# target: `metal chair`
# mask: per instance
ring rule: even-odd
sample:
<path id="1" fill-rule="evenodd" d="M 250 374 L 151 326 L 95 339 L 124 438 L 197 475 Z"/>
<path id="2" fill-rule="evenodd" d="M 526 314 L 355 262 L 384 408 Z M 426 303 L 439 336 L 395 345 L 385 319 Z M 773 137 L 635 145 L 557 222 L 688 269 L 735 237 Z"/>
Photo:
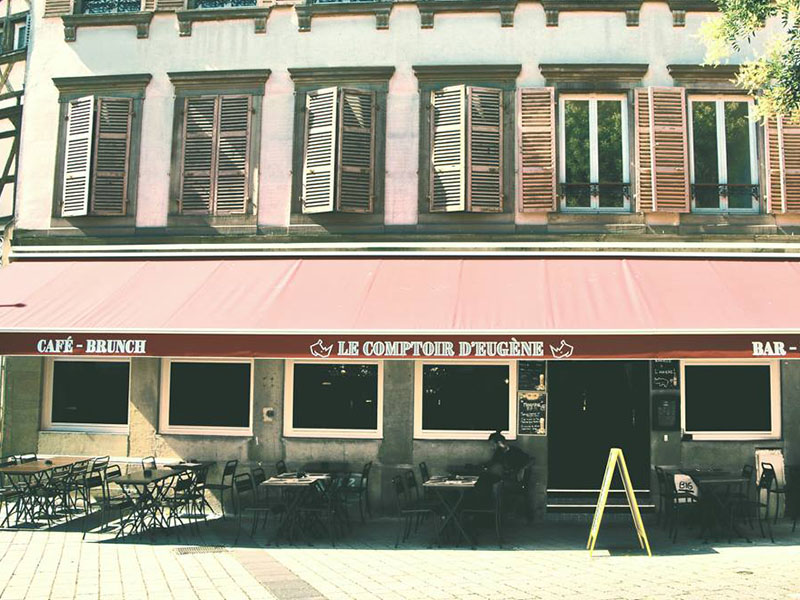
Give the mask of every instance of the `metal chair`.
<path id="1" fill-rule="evenodd" d="M 785 498 L 786 490 L 784 485 L 782 485 L 777 476 L 774 466 L 770 463 L 766 462 L 761 462 L 762 472 L 768 472 L 768 478 L 767 497 L 766 504 L 770 505 L 770 499 L 772 494 L 775 494 L 776 498 L 776 506 L 774 519 L 774 523 L 777 523 L 777 520 L 780 513 L 780 501 L 781 497 Z"/>
<path id="2" fill-rule="evenodd" d="M 220 495 L 220 502 L 223 518 L 225 518 L 224 496 L 227 491 L 231 497 L 234 504 L 234 513 L 236 510 L 236 499 L 234 495 L 233 485 L 233 481 L 235 477 L 238 464 L 238 460 L 231 460 L 226 462 L 222 475 L 220 483 L 205 483 L 204 490 L 218 491 Z"/>
<path id="3" fill-rule="evenodd" d="M 289 472 L 286 464 L 284 460 L 280 460 L 275 463 L 276 474 L 279 475 Z"/>
<path id="4" fill-rule="evenodd" d="M 426 507 L 410 501 L 405 488 L 403 475 L 397 475 L 392 478 L 391 482 L 394 493 L 396 507 L 398 519 L 398 527 L 395 544 L 396 549 L 401 541 L 405 542 L 411 532 L 412 524 L 415 521 L 435 513 L 432 508 Z"/>
<path id="5" fill-rule="evenodd" d="M 498 547 L 502 547 L 503 542 L 502 535 L 502 502 L 504 486 L 502 481 L 498 481 L 492 485 L 491 496 L 488 502 L 471 503 L 461 510 L 464 516 L 487 514 L 493 517 Z M 472 537 L 474 541 L 476 537 L 473 532 Z"/>
<path id="6" fill-rule="evenodd" d="M 347 484 L 341 491 L 343 498 L 346 503 L 350 501 L 358 501 L 359 511 L 362 523 L 365 522 L 365 512 L 371 518 L 372 516 L 369 495 L 369 477 L 372 466 L 372 460 L 363 466 L 361 473 L 352 473 L 348 479 Z"/>
<path id="7" fill-rule="evenodd" d="M 254 535 L 260 518 L 263 516 L 263 527 L 266 528 L 268 518 L 270 509 L 266 502 L 262 500 L 257 492 L 252 475 L 249 473 L 241 473 L 233 476 L 232 483 L 238 509 L 237 532 L 234 544 L 237 544 L 240 535 L 243 516 L 246 513 L 252 515 L 251 538 Z"/>
<path id="8" fill-rule="evenodd" d="M 142 470 L 155 470 L 157 467 L 156 459 L 152 456 L 148 456 L 141 460 Z"/>

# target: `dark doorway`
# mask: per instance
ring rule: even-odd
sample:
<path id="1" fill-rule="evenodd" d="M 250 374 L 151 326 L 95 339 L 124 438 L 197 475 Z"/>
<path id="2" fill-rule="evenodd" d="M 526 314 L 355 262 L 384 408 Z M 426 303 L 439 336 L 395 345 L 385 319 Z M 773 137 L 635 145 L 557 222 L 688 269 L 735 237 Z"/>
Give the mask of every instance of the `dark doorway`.
<path id="1" fill-rule="evenodd" d="M 600 488 L 610 447 L 622 448 L 635 489 L 649 489 L 650 447 L 649 424 L 649 365 L 647 361 L 550 361 L 548 365 L 548 403 L 549 421 L 548 444 L 548 489 L 595 490 Z M 621 490 L 621 483 L 616 476 L 612 488 Z"/>

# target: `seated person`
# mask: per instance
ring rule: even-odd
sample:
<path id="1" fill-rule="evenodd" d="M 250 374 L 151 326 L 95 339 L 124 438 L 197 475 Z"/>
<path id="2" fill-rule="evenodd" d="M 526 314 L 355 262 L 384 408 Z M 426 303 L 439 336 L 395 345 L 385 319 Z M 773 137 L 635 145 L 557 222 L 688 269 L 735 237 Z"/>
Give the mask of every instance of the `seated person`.
<path id="1" fill-rule="evenodd" d="M 499 429 L 491 434 L 488 438 L 494 450 L 491 460 L 484 467 L 485 471 L 479 477 L 475 487 L 476 495 L 487 500 L 490 496 L 492 485 L 501 480 L 507 483 L 517 483 L 520 472 L 532 460 L 529 455 L 516 446 L 509 445 Z"/>

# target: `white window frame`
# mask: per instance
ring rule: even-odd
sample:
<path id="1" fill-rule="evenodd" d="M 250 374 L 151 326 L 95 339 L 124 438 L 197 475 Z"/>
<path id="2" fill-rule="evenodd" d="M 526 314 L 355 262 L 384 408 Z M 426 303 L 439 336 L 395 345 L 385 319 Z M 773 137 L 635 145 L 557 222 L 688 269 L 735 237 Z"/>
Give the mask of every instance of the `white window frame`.
<path id="1" fill-rule="evenodd" d="M 776 440 L 781 438 L 781 395 L 780 364 L 778 360 L 759 360 L 739 361 L 703 359 L 689 359 L 681 361 L 680 370 L 681 414 L 681 429 L 684 434 L 691 434 L 693 440 L 734 440 L 738 441 L 761 440 Z M 748 431 L 726 432 L 686 430 L 686 407 L 685 372 L 686 366 L 762 366 L 767 364 L 770 368 L 770 384 L 771 428 L 769 432 L 763 431 Z"/>
<path id="2" fill-rule="evenodd" d="M 44 366 L 43 396 L 41 420 L 41 430 L 57 432 L 80 432 L 118 434 L 125 434 L 129 433 L 130 419 L 131 391 L 132 374 L 130 358 L 110 357 L 85 358 L 61 357 L 47 357 Z M 129 364 L 128 376 L 127 421 L 125 425 L 113 424 L 52 422 L 52 412 L 54 377 L 54 365 L 56 361 L 63 362 L 110 362 L 125 363 Z"/>
<path id="3" fill-rule="evenodd" d="M 748 106 L 749 124 L 749 138 L 751 185 L 758 185 L 759 174 L 758 165 L 756 131 L 756 122 L 754 108 L 754 102 L 752 98 L 739 95 L 703 94 L 689 95 L 689 155 L 690 177 L 691 184 L 695 185 L 694 135 L 693 128 L 693 102 L 714 102 L 716 113 L 717 153 L 719 185 L 727 185 L 727 156 L 724 102 L 746 102 Z M 696 206 L 695 194 L 691 194 L 691 206 L 692 212 L 705 213 L 739 213 L 746 214 L 759 213 L 759 200 L 753 197 L 751 208 L 728 208 L 728 196 L 720 196 L 720 208 L 704 208 Z"/>
<path id="4" fill-rule="evenodd" d="M 621 104 L 621 136 L 622 142 L 623 184 L 630 185 L 630 163 L 629 130 L 628 99 L 626 94 L 600 93 L 568 93 L 559 95 L 558 135 L 559 139 L 559 184 L 566 184 L 566 158 L 565 101 L 589 101 L 590 153 L 590 183 L 599 183 L 598 120 L 597 101 L 619 100 Z M 600 213 L 631 212 L 631 199 L 630 194 L 623 198 L 624 203 L 622 207 L 601 207 L 599 195 L 590 195 L 590 208 L 566 207 L 566 198 L 559 194 L 559 209 L 563 212 L 595 212 Z"/>
<path id="5" fill-rule="evenodd" d="M 254 403 L 254 359 L 232 359 L 185 357 L 177 358 L 163 358 L 161 366 L 161 393 L 159 407 L 159 433 L 163 434 L 186 435 L 203 435 L 239 437 L 252 436 L 254 415 L 253 411 Z M 249 425 L 245 427 L 201 426 L 171 425 L 169 420 L 171 363 L 225 363 L 250 364 L 249 411 Z"/>
<path id="6" fill-rule="evenodd" d="M 352 360 L 330 359 L 328 360 L 285 360 L 284 392 L 284 422 L 283 433 L 284 437 L 317 438 L 366 439 L 383 439 L 383 360 Z M 293 424 L 294 368 L 296 364 L 373 364 L 378 366 L 377 379 L 377 429 L 301 428 L 295 428 Z"/>
<path id="7" fill-rule="evenodd" d="M 438 360 L 419 360 L 415 362 L 414 385 L 414 439 L 437 440 L 487 440 L 493 429 L 472 431 L 468 430 L 427 430 L 423 429 L 422 409 L 423 405 L 422 391 L 423 385 L 423 365 L 445 365 L 462 366 L 475 365 L 479 366 L 498 365 L 508 366 L 509 372 L 509 397 L 508 401 L 509 415 L 509 429 L 502 432 L 507 439 L 516 439 L 518 414 L 517 399 L 517 360 L 497 360 L 469 361 L 436 359 Z"/>

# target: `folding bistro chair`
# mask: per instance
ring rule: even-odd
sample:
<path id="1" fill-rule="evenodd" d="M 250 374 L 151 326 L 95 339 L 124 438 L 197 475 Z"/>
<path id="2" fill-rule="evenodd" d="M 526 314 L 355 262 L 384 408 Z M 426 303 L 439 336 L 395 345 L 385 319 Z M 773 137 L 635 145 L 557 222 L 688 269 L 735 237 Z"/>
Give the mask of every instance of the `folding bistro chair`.
<path id="1" fill-rule="evenodd" d="M 261 498 L 254 484 L 253 476 L 249 473 L 241 473 L 233 476 L 232 483 L 238 509 L 237 532 L 234 544 L 238 542 L 242 524 L 243 516 L 246 513 L 252 517 L 252 522 L 250 536 L 254 536 L 260 518 L 263 516 L 263 527 L 266 528 L 268 518 L 270 509 L 266 501 Z"/>
<path id="2" fill-rule="evenodd" d="M 238 460 L 231 460 L 226 462 L 223 471 L 220 483 L 206 483 L 203 487 L 204 490 L 218 491 L 220 495 L 220 502 L 222 513 L 222 517 L 225 518 L 224 498 L 226 491 L 231 496 L 234 503 L 234 512 L 236 509 L 236 498 L 234 494 L 233 483 L 238 464 Z M 205 504 L 210 507 L 207 502 L 204 497 Z"/>

